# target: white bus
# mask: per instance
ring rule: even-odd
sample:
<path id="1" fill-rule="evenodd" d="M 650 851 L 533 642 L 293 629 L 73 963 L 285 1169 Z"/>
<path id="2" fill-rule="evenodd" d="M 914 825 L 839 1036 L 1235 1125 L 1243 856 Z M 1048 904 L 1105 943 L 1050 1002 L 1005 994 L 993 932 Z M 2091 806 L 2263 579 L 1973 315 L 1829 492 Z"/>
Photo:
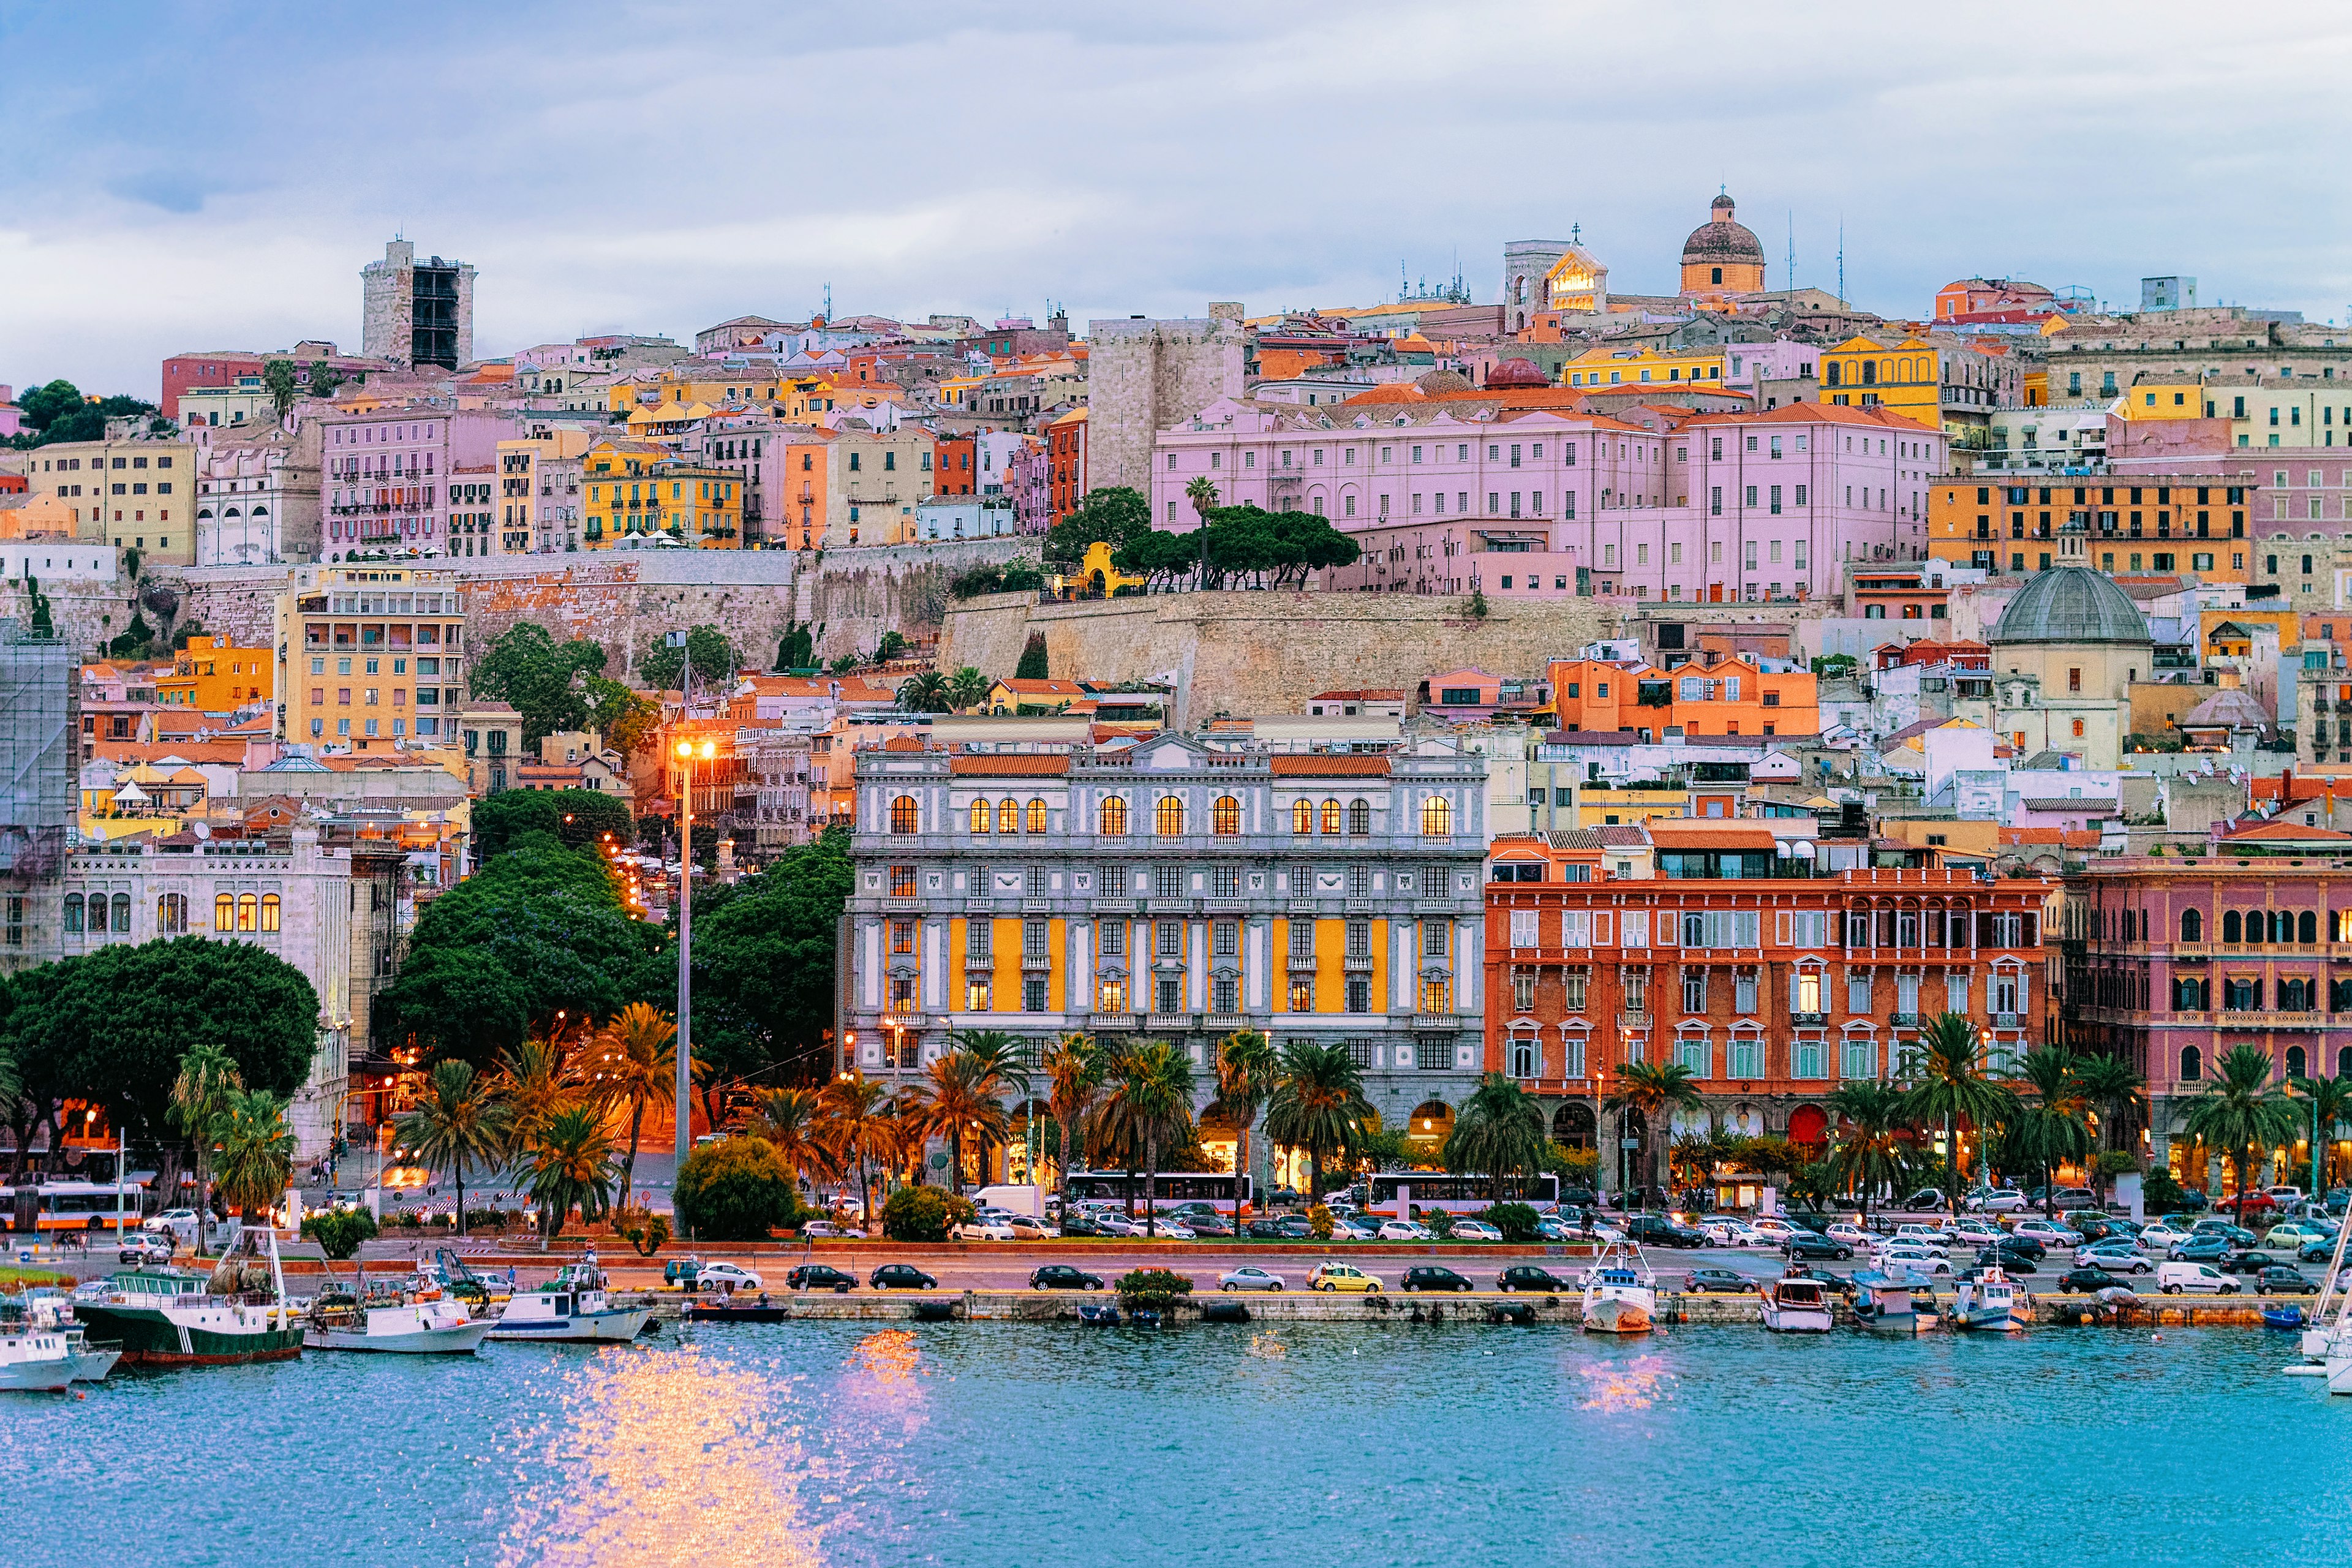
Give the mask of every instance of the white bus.
<path id="1" fill-rule="evenodd" d="M 1159 1173 L 1152 1185 L 1153 1207 L 1164 1210 L 1196 1202 L 1207 1201 L 1222 1215 L 1234 1215 L 1237 1203 L 1251 1204 L 1251 1178 L 1228 1173 L 1174 1172 Z M 1078 1171 L 1070 1173 L 1066 1181 L 1066 1201 L 1072 1205 L 1090 1199 L 1141 1206 L 1147 1187 L 1143 1174 L 1120 1172 Z"/>
<path id="2" fill-rule="evenodd" d="M 1478 1213 L 1499 1202 L 1526 1204 L 1543 1213 L 1555 1209 L 1559 1202 L 1559 1177 L 1551 1173 L 1503 1176 L 1499 1200 L 1491 1194 L 1496 1190 L 1493 1178 L 1486 1174 L 1426 1172 L 1385 1172 L 1370 1175 L 1365 1209 L 1394 1217 L 1410 1217 L 1408 1211 L 1441 1210 L 1458 1215 Z"/>
<path id="3" fill-rule="evenodd" d="M 6 1205 L 5 1217 L 0 1219 L 0 1228 L 16 1234 L 97 1229 L 126 1230 L 137 1227 L 142 1215 L 142 1186 L 127 1181 L 119 1190 L 112 1182 L 54 1181 L 10 1189 L 0 1186 L 0 1203 Z M 18 1205 L 28 1205 L 35 1211 L 32 1224 L 18 1219 Z"/>

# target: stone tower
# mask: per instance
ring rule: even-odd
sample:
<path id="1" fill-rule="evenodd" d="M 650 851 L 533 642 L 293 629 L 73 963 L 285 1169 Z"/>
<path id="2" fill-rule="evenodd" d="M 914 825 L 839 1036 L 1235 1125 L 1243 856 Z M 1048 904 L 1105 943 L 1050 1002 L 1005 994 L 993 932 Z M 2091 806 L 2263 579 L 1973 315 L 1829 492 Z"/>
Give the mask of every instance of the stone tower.
<path id="1" fill-rule="evenodd" d="M 1506 242 L 1500 299 L 1503 308 L 1506 331 L 1516 332 L 1528 326 L 1536 313 L 1548 308 L 1545 298 L 1544 279 L 1571 247 L 1569 241 L 1525 239 Z"/>
<path id="2" fill-rule="evenodd" d="M 1176 425 L 1218 399 L 1243 395 L 1245 330 L 1239 303 L 1215 302 L 1206 319 L 1152 320 L 1139 317 L 1087 323 L 1087 465 L 1090 484 L 1096 488 L 1128 486 L 1149 493 L 1150 456 L 1157 431 Z"/>
<path id="3" fill-rule="evenodd" d="M 362 268 L 362 353 L 408 365 L 431 364 L 452 370 L 472 360 L 475 269 L 471 265 L 436 257 L 419 263 L 412 242 L 398 240 L 388 242 L 384 258 Z"/>

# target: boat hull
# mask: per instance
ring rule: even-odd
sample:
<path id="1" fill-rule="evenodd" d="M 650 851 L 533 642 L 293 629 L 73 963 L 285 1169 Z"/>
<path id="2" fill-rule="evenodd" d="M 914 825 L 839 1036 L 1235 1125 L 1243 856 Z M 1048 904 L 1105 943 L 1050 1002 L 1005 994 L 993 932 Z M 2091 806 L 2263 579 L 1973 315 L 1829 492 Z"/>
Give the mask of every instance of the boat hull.
<path id="1" fill-rule="evenodd" d="M 1763 1308 L 1763 1324 L 1768 1331 L 1783 1333 L 1829 1333 L 1833 1326 L 1832 1313 L 1826 1306 L 1810 1305 L 1781 1307 L 1768 1303 Z"/>
<path id="2" fill-rule="evenodd" d="M 19 1361 L 0 1364 L 0 1391 L 30 1392 L 61 1392 L 68 1389 L 73 1380 L 72 1364 L 76 1357 L 58 1356 L 37 1360 Z"/>
<path id="3" fill-rule="evenodd" d="M 2341 1355 L 2329 1355 L 2323 1363 L 2327 1392 L 2332 1395 L 2352 1395 L 2352 1356 Z"/>
<path id="4" fill-rule="evenodd" d="M 1922 1316 L 1915 1310 L 1867 1313 L 1858 1308 L 1853 1314 L 1853 1327 L 1864 1331 L 1891 1334 L 1900 1336 L 1911 1336 L 1920 1331 Z"/>
<path id="5" fill-rule="evenodd" d="M 88 1349 L 68 1357 L 69 1369 L 74 1382 L 100 1382 L 105 1379 L 121 1356 L 120 1349 L 110 1347 Z"/>
<path id="6" fill-rule="evenodd" d="M 1979 1308 L 1953 1314 L 1950 1321 L 1953 1328 L 1963 1331 L 2007 1331 L 2019 1326 L 2012 1319 L 2010 1309 L 2004 1306 L 1996 1308 Z"/>
<path id="7" fill-rule="evenodd" d="M 489 1324 L 488 1335 L 490 1340 L 553 1342 L 623 1342 L 635 1339 L 651 1315 L 647 1309 L 627 1309 L 566 1318 L 535 1319 L 517 1322 L 499 1318 Z"/>
<path id="8" fill-rule="evenodd" d="M 1602 1297 L 1588 1304 L 1582 1325 L 1585 1331 L 1617 1334 L 1633 1334 L 1651 1331 L 1654 1326 L 1653 1310 L 1644 1303 L 1619 1297 Z"/>
<path id="9" fill-rule="evenodd" d="M 173 1367 L 243 1364 L 298 1359 L 304 1346 L 304 1330 L 299 1321 L 268 1309 L 203 1309 L 174 1314 L 160 1309 L 93 1303 L 79 1306 L 76 1312 L 90 1336 L 121 1343 L 120 1363 L 128 1366 Z"/>
<path id="10" fill-rule="evenodd" d="M 362 1331 L 312 1328 L 309 1330 L 305 1347 L 312 1349 L 416 1354 L 461 1354 L 477 1352 L 492 1325 L 485 1320 L 454 1325 L 403 1331 L 370 1333 Z"/>

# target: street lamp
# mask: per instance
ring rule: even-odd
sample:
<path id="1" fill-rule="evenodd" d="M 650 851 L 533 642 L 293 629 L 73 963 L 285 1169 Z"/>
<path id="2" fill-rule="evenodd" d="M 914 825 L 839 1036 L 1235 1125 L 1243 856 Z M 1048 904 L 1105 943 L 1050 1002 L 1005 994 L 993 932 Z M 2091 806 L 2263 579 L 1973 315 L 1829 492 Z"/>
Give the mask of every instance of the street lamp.
<path id="1" fill-rule="evenodd" d="M 715 757 L 715 743 L 707 738 L 698 744 L 681 738 L 674 748 L 680 763 L 679 775 L 681 866 L 679 876 L 679 940 L 677 998 L 676 1011 L 676 1118 L 675 1161 L 680 1170 L 688 1157 L 690 1143 L 690 882 L 692 865 L 691 833 L 693 817 L 691 793 L 692 771 L 696 759 L 708 761 Z"/>

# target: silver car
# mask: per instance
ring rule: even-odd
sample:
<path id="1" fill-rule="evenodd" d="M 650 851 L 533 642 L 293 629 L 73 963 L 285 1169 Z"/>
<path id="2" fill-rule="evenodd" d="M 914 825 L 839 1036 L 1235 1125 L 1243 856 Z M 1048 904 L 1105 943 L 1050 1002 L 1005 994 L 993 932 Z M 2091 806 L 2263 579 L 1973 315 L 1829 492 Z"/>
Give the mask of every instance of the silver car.
<path id="1" fill-rule="evenodd" d="M 1286 1289 L 1286 1281 L 1282 1276 L 1256 1266 L 1244 1264 L 1218 1276 L 1219 1289 L 1227 1292 L 1246 1289 L 1258 1289 L 1278 1292 Z"/>

